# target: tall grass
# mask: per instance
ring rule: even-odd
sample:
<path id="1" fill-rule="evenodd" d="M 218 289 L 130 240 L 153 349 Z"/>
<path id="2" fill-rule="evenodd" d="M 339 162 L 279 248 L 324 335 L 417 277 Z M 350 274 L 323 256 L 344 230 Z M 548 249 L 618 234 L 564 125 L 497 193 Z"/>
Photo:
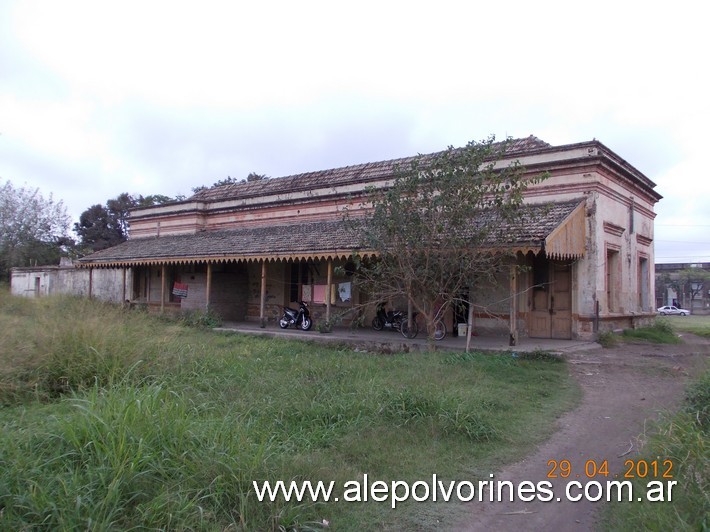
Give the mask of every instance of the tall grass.
<path id="1" fill-rule="evenodd" d="M 674 331 L 672 326 L 668 320 L 660 319 L 656 319 L 652 326 L 635 329 L 625 329 L 623 332 L 623 338 L 626 340 L 640 340 L 660 344 L 676 344 L 682 342 Z"/>
<path id="2" fill-rule="evenodd" d="M 46 529 L 121 529 L 139 525 L 151 528 L 179 528 L 186 523 L 198 527 L 216 523 L 248 525 L 244 518 L 249 515 L 255 526 L 269 521 L 269 509 L 255 504 L 249 498 L 252 479 L 268 476 L 264 458 L 276 451 L 269 439 L 256 440 L 236 412 L 223 417 L 213 406 L 194 403 L 185 392 L 177 392 L 161 385 L 152 384 L 143 386 L 120 386 L 110 390 L 94 387 L 68 400 L 62 415 L 55 415 L 19 430 L 17 424 L 10 426 L 12 438 L 2 437 L 3 461 L 8 468 L 3 475 L 0 523 L 15 529 L 42 524 Z"/>
<path id="3" fill-rule="evenodd" d="M 413 353 L 382 356 L 313 344 L 218 333 L 167 322 L 142 313 L 129 312 L 100 303 L 62 298 L 32 301 L 11 299 L 0 302 L 4 340 L 0 353 L 0 372 L 5 406 L 0 408 L 0 529 L 128 529 L 132 528 L 274 530 L 321 528 L 324 519 L 336 530 L 443 526 L 462 506 L 403 505 L 393 514 L 387 504 L 257 502 L 251 481 L 325 480 L 341 484 L 368 474 L 372 479 L 413 481 L 432 477 L 466 480 L 486 476 L 499 463 L 525 451 L 552 431 L 556 416 L 574 404 L 579 390 L 569 382 L 565 365 L 550 357 L 513 358 L 508 354 Z"/>
<path id="4" fill-rule="evenodd" d="M 651 438 L 645 449 L 644 454 L 648 461 L 671 459 L 673 464 L 673 480 L 677 482 L 672 491 L 672 502 L 659 502 L 637 501 L 611 504 L 606 513 L 604 525 L 607 530 L 710 530 L 710 454 L 708 448 L 710 437 L 710 371 L 706 371 L 700 378 L 689 387 L 683 408 L 677 413 L 667 415 Z M 647 479 L 636 479 L 634 483 L 634 493 L 645 493 Z"/>
<path id="5" fill-rule="evenodd" d="M 103 386 L 130 376 L 133 380 L 141 380 L 156 370 L 154 365 L 183 350 L 174 337 L 174 328 L 160 324 L 156 317 L 128 311 L 119 306 L 73 297 L 55 297 L 39 299 L 14 298 L 0 293 L 0 328 L 2 335 L 0 346 L 0 404 L 26 400 L 28 396 L 47 399 L 69 391 L 95 385 Z"/>

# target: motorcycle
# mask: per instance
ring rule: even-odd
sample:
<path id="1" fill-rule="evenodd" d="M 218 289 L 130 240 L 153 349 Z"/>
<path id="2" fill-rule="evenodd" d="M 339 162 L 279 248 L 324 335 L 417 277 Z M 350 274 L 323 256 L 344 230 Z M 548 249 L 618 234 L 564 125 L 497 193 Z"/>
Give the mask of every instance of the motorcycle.
<path id="1" fill-rule="evenodd" d="M 284 307 L 284 313 L 279 322 L 280 328 L 285 329 L 292 325 L 295 327 L 299 327 L 301 330 L 306 331 L 310 329 L 312 325 L 312 321 L 309 314 L 308 306 L 304 301 L 300 301 L 298 311 L 289 307 Z"/>
<path id="2" fill-rule="evenodd" d="M 405 314 L 400 310 L 385 311 L 385 302 L 377 303 L 375 319 L 374 317 L 372 321 L 372 329 L 379 331 L 386 329 L 394 330 L 400 332 L 407 338 L 414 338 L 418 333 L 418 327 L 415 320 L 410 324 Z"/>

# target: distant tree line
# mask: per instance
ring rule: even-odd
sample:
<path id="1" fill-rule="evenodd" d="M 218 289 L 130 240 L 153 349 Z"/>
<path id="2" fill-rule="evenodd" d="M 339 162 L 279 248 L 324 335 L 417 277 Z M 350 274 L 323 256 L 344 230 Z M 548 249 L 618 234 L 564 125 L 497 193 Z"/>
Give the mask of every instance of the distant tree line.
<path id="1" fill-rule="evenodd" d="M 184 200 L 184 196 L 169 197 L 164 195 L 134 195 L 124 192 L 102 204 L 92 205 L 81 213 L 79 220 L 72 226 L 77 239 L 70 236 L 70 217 L 63 201 L 55 201 L 51 194 L 46 199 L 37 188 L 16 187 L 8 180 L 0 189 L 0 281 L 9 279 L 10 269 L 14 267 L 58 264 L 61 257 L 75 258 L 117 245 L 129 237 L 129 212 L 133 209 L 158 205 Z M 192 188 L 193 193 L 220 186 L 245 183 L 270 179 L 265 175 L 252 172 L 244 179 L 229 177 L 216 181 L 211 187 L 203 186 Z"/>
<path id="2" fill-rule="evenodd" d="M 211 187 L 205 186 L 192 187 L 192 192 L 195 194 L 208 189 L 223 186 L 225 185 L 242 184 L 250 182 L 266 180 L 270 178 L 263 174 L 258 174 L 254 172 L 250 172 L 245 179 L 241 179 L 228 176 L 226 178 L 216 181 Z"/>
<path id="3" fill-rule="evenodd" d="M 129 232 L 129 224 L 128 219 L 130 210 L 138 208 L 164 204 L 176 200 L 165 195 L 135 196 L 127 193 L 123 193 L 114 198 L 108 200 L 105 205 L 95 204 L 80 214 L 79 222 L 74 224 L 74 230 L 79 238 L 78 247 L 78 252 L 82 255 L 111 247 L 127 240 Z"/>
<path id="4" fill-rule="evenodd" d="M 70 218 L 62 201 L 55 201 L 51 195 L 45 199 L 37 188 L 16 188 L 8 180 L 0 189 L 0 280 L 9 278 L 10 268 L 17 266 L 28 266 L 58 263 L 61 256 L 68 253 L 74 245 L 74 241 L 68 235 Z"/>

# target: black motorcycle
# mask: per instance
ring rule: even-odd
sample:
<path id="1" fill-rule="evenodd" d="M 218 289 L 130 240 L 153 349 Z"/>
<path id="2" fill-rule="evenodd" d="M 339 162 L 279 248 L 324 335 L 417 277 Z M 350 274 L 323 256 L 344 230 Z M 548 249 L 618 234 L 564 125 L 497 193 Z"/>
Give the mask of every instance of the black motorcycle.
<path id="1" fill-rule="evenodd" d="M 280 328 L 285 329 L 291 325 L 292 325 L 306 331 L 310 329 L 312 325 L 312 321 L 309 314 L 308 306 L 304 301 L 299 301 L 299 310 L 295 310 L 289 307 L 284 307 L 284 313 L 279 322 Z"/>
<path id="2" fill-rule="evenodd" d="M 386 329 L 394 330 L 400 332 L 407 338 L 414 338 L 418 333 L 418 326 L 413 318 L 411 325 L 406 316 L 402 311 L 396 310 L 385 311 L 385 302 L 377 303 L 376 314 L 372 321 L 372 329 L 379 331 Z"/>

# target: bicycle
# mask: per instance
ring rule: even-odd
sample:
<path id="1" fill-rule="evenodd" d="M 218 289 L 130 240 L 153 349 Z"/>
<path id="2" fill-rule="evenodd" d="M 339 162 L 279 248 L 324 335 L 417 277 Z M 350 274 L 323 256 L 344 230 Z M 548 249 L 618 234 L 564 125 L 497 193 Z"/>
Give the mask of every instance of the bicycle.
<path id="1" fill-rule="evenodd" d="M 419 327 L 416 320 L 416 313 L 411 322 L 405 317 L 402 321 L 400 327 L 400 331 L 405 338 L 412 339 L 417 336 L 419 331 Z"/>
<path id="2" fill-rule="evenodd" d="M 447 334 L 447 329 L 446 325 L 442 319 L 440 319 L 435 322 L 434 327 L 434 339 L 437 341 L 443 340 Z"/>
<path id="3" fill-rule="evenodd" d="M 420 327 L 417 321 L 417 314 L 415 313 L 412 326 L 410 328 L 406 316 L 403 320 L 401 327 L 401 331 L 404 336 L 410 339 L 416 337 L 419 331 Z M 448 331 L 445 323 L 442 318 L 435 320 L 434 327 L 434 331 L 433 336 L 434 340 L 439 341 L 443 340 L 446 336 Z"/>

